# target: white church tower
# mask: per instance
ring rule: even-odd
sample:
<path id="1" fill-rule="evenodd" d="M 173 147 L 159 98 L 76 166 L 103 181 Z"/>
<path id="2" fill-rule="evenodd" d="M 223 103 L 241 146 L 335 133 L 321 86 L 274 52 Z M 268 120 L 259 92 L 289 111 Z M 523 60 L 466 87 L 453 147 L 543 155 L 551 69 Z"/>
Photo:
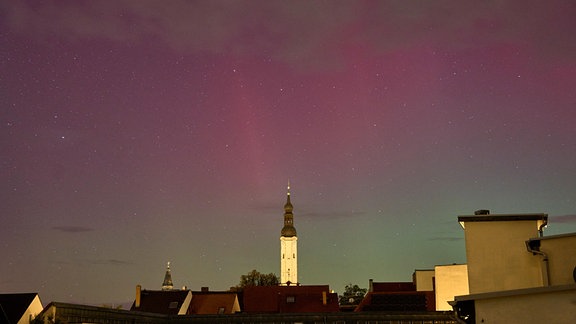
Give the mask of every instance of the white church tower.
<path id="1" fill-rule="evenodd" d="M 287 201 L 284 207 L 284 225 L 281 231 L 281 235 L 280 239 L 281 245 L 281 266 L 280 285 L 294 285 L 298 284 L 297 269 L 297 235 L 296 230 L 293 225 L 293 207 L 290 200 L 290 185 L 288 182 L 287 193 Z"/>

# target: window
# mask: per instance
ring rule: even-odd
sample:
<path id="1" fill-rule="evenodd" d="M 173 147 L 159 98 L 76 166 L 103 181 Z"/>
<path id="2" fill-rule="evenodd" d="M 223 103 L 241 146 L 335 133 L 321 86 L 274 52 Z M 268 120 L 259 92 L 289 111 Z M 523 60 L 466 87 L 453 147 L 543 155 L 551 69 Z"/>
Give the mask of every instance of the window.
<path id="1" fill-rule="evenodd" d="M 218 310 L 218 314 L 224 314 L 225 312 L 225 307 L 219 307 Z"/>
<path id="2" fill-rule="evenodd" d="M 286 302 L 289 303 L 294 303 L 295 301 L 295 297 L 293 296 L 289 296 L 286 298 Z"/>
<path id="3" fill-rule="evenodd" d="M 174 309 L 178 308 L 178 302 L 176 301 L 172 301 L 174 302 L 170 302 L 169 307 L 170 309 Z"/>

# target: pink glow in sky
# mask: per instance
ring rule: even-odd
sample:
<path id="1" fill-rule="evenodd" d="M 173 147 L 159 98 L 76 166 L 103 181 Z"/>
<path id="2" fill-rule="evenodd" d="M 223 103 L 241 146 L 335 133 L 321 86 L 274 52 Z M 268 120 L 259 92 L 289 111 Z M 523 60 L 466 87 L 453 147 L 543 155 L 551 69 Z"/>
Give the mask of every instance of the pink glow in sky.
<path id="1" fill-rule="evenodd" d="M 53 301 L 95 303 L 130 301 L 137 283 L 148 289 L 160 289 L 166 261 L 171 261 L 174 285 L 222 290 L 238 284 L 240 276 L 252 270 L 279 273 L 279 237 L 283 222 L 286 183 L 290 178 L 299 246 L 299 274 L 302 284 L 328 284 L 339 293 L 347 282 L 366 286 L 369 279 L 380 281 L 410 280 L 413 270 L 466 261 L 462 231 L 455 217 L 488 208 L 494 213 L 544 212 L 550 214 L 549 234 L 576 231 L 576 57 L 576 5 L 571 1 L 227 1 L 126 1 L 0 2 L 0 238 L 0 292 L 39 292 L 44 304 Z"/>

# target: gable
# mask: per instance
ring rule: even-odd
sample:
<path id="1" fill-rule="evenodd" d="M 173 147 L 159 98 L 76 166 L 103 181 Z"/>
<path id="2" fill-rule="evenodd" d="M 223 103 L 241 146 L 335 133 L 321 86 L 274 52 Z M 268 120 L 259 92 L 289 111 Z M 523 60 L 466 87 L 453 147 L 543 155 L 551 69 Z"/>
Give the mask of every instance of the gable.
<path id="1" fill-rule="evenodd" d="M 17 293 L 13 294 L 0 294 L 0 320 L 8 321 L 8 323 L 17 323 L 22 317 L 25 313 L 36 297 L 38 293 Z"/>
<path id="2" fill-rule="evenodd" d="M 187 308 L 189 301 L 188 295 L 192 293 L 188 290 L 160 291 L 154 291 L 142 290 L 140 294 L 140 306 L 136 307 L 135 303 L 131 306 L 131 311 L 136 311 L 172 315 L 178 315 L 183 307 Z"/>
<path id="3" fill-rule="evenodd" d="M 236 293 L 230 293 L 214 292 L 212 293 L 194 292 L 193 295 L 189 310 L 189 314 L 231 314 L 240 311 L 238 300 Z"/>

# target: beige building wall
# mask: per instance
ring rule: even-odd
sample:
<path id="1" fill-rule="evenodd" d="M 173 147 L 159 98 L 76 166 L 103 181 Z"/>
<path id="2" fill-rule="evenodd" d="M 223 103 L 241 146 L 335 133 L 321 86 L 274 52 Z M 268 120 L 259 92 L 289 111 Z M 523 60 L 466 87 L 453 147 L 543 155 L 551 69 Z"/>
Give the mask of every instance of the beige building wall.
<path id="1" fill-rule="evenodd" d="M 455 296 L 465 295 L 469 294 L 468 283 L 468 268 L 466 264 L 461 264 L 457 265 L 441 265 L 435 267 L 435 283 L 436 289 L 435 293 L 436 307 L 436 311 L 452 311 L 452 306 L 447 302 L 453 301 Z"/>
<path id="2" fill-rule="evenodd" d="M 428 270 L 415 270 L 414 274 L 413 275 L 413 280 L 416 286 L 416 290 L 419 291 L 433 291 L 434 289 L 434 278 L 435 274 L 434 270 L 430 269 L 426 269 Z"/>
<path id="3" fill-rule="evenodd" d="M 524 294 L 513 295 L 488 298 L 482 298 L 476 299 L 475 305 L 476 309 L 476 323 L 512 323 L 535 324 L 547 323 L 562 324 L 576 323 L 576 284 L 569 287 L 557 287 L 567 289 L 558 289 L 552 290 L 544 288 L 529 290 Z"/>
<path id="4" fill-rule="evenodd" d="M 574 273 L 576 265 L 576 233 L 569 234 L 538 238 L 541 242 L 540 250 L 546 254 L 548 258 L 549 285 L 559 285 L 574 284 L 575 282 Z M 538 255 L 532 256 L 542 262 L 543 258 Z"/>
<path id="5" fill-rule="evenodd" d="M 493 215 L 471 216 L 460 216 L 459 221 L 463 226 L 465 233 L 466 250 L 468 270 L 469 288 L 470 294 L 535 287 L 542 286 L 541 266 L 539 260 L 527 251 L 525 241 L 529 238 L 538 236 L 540 226 L 544 220 L 538 220 L 539 214 L 531 214 L 529 215 Z"/>

